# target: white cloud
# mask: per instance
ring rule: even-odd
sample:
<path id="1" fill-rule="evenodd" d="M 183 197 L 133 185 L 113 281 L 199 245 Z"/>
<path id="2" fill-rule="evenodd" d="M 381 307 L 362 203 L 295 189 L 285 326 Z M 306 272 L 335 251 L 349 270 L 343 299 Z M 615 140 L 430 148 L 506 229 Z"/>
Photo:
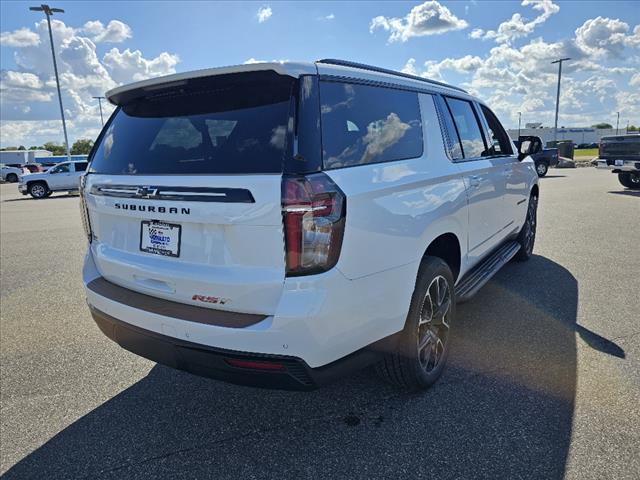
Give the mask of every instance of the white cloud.
<path id="1" fill-rule="evenodd" d="M 424 64 L 424 70 L 420 73 L 416 67 L 416 59 L 410 58 L 402 69 L 402 72 L 438 80 L 442 80 L 442 72 L 446 70 L 462 73 L 467 73 L 475 71 L 482 66 L 483 60 L 477 56 L 468 55 L 458 58 L 446 58 L 439 62 L 433 61 L 426 61 Z"/>
<path id="2" fill-rule="evenodd" d="M 335 19 L 335 15 L 332 13 L 331 13 L 327 15 L 319 18 L 319 20 L 331 20 Z"/>
<path id="3" fill-rule="evenodd" d="M 152 77 L 165 75 L 175 73 L 175 67 L 179 61 L 179 56 L 165 52 L 152 59 L 145 59 L 140 50 L 136 50 L 132 51 L 129 49 L 122 51 L 114 47 L 104 55 L 103 60 L 104 65 L 108 68 L 113 78 L 116 82 L 137 81 Z"/>
<path id="4" fill-rule="evenodd" d="M 448 31 L 464 29 L 468 26 L 467 22 L 457 17 L 446 7 L 435 1 L 427 1 L 414 7 L 404 18 L 390 18 L 382 16 L 378 16 L 372 19 L 370 23 L 370 32 L 373 33 L 376 29 L 381 28 L 386 31 L 390 32 L 388 42 L 395 42 L 397 41 L 406 42 L 409 38 L 428 35 L 440 34 Z"/>
<path id="5" fill-rule="evenodd" d="M 36 33 L 26 28 L 22 28 L 11 32 L 4 32 L 0 33 L 0 45 L 4 46 L 21 48 L 19 47 L 34 46 L 39 44 L 40 38 Z"/>
<path id="6" fill-rule="evenodd" d="M 111 20 L 106 27 L 99 20 L 86 22 L 81 31 L 90 35 L 92 40 L 97 43 L 120 43 L 132 37 L 132 29 L 126 24 L 117 20 Z"/>
<path id="7" fill-rule="evenodd" d="M 272 10 L 270 6 L 264 6 L 259 9 L 256 15 L 259 23 L 262 23 L 268 20 L 272 15 Z"/>
<path id="8" fill-rule="evenodd" d="M 547 42 L 540 38 L 531 41 L 517 48 L 506 42 L 494 46 L 486 55 L 444 59 L 440 61 L 427 61 L 420 68 L 415 58 L 409 58 L 402 71 L 445 81 L 453 79 L 471 93 L 483 98 L 507 124 L 517 122 L 516 111 L 522 111 L 524 116 L 532 121 L 540 121 L 549 125 L 553 120 L 558 66 L 550 63 L 554 58 L 569 57 L 573 59 L 563 65 L 561 100 L 561 123 L 568 125 L 584 126 L 606 120 L 611 111 L 620 111 L 630 118 L 640 114 L 640 94 L 635 93 L 640 82 L 637 66 L 640 62 L 640 57 L 634 54 L 640 46 L 635 37 L 639 29 L 634 29 L 633 34 L 629 34 L 629 26 L 619 20 L 597 18 L 585 21 L 572 37 L 554 42 Z"/>
<path id="9" fill-rule="evenodd" d="M 252 57 L 243 62 L 243 64 L 247 64 L 268 63 L 283 63 L 289 61 L 285 59 L 273 60 L 269 61 L 256 59 Z"/>
<path id="10" fill-rule="evenodd" d="M 31 73 L 12 71 L 2 71 L 1 76 L 3 84 L 9 87 L 26 88 L 37 89 L 42 87 L 42 83 L 38 76 Z"/>
<path id="11" fill-rule="evenodd" d="M 592 54 L 600 55 L 608 52 L 619 56 L 628 43 L 631 47 L 635 42 L 634 36 L 629 37 L 625 34 L 629 31 L 629 25 L 618 19 L 605 18 L 598 16 L 597 18 L 588 20 L 580 27 L 575 31 L 576 37 L 576 44 L 584 50 Z M 638 27 L 633 31 L 637 34 Z"/>
<path id="12" fill-rule="evenodd" d="M 96 52 L 96 41 L 105 42 L 121 41 L 131 36 L 131 29 L 122 22 L 113 19 L 104 26 L 100 21 L 88 22 L 79 28 L 74 28 L 57 19 L 52 19 L 52 27 L 64 107 L 68 123 L 70 141 L 82 137 L 95 137 L 100 130 L 100 117 L 97 103 L 93 98 L 122 83 L 127 83 L 145 78 L 173 73 L 179 60 L 178 55 L 163 52 L 154 58 L 147 58 L 138 50 L 112 48 L 100 59 Z M 23 41 L 16 43 L 15 36 L 10 40 L 3 40 L 3 47 L 7 41 L 16 46 L 13 53 L 16 69 L 0 71 L 0 90 L 2 133 L 2 144 L 41 144 L 46 141 L 61 141 L 62 133 L 58 115 L 56 86 L 52 65 L 47 24 L 45 19 L 36 22 L 34 30 L 25 29 L 2 35 L 5 39 L 19 31 Z M 113 109 L 108 103 L 102 103 L 107 116 Z M 36 103 L 42 104 L 38 109 L 31 107 Z"/>
<path id="13" fill-rule="evenodd" d="M 43 83 L 39 77 L 31 73 L 13 71 L 5 70 L 0 73 L 0 105 L 17 103 L 32 102 L 47 102 L 51 100 L 52 96 L 51 92 L 42 91 Z"/>
<path id="14" fill-rule="evenodd" d="M 532 33 L 536 27 L 546 22 L 548 18 L 559 11 L 560 7 L 551 0 L 523 0 L 521 6 L 531 6 L 535 10 L 543 12 L 531 21 L 526 21 L 520 13 L 514 13 L 510 19 L 500 24 L 497 30 L 491 30 L 485 31 L 479 28 L 472 30 L 469 37 L 475 39 L 493 39 L 499 43 L 509 43 L 518 38 L 526 37 Z"/>

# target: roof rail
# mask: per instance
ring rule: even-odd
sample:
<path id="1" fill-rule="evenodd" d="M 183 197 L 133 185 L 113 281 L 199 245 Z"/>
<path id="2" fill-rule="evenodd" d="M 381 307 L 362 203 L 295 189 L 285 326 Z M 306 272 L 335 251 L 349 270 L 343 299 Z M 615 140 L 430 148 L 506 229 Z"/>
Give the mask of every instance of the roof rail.
<path id="1" fill-rule="evenodd" d="M 354 68 L 388 74 L 424 82 L 457 90 L 468 94 L 464 89 L 441 82 L 426 78 L 393 70 L 383 68 L 360 63 L 336 59 L 322 59 L 315 62 L 318 63 L 329 64 Z"/>

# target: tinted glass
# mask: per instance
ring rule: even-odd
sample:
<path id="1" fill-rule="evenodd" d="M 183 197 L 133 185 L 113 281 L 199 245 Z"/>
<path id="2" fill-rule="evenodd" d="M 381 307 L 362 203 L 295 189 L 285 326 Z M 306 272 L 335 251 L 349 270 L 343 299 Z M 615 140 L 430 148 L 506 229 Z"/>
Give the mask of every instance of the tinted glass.
<path id="1" fill-rule="evenodd" d="M 447 134 L 449 152 L 452 159 L 455 160 L 464 159 L 462 149 L 456 129 L 448 107 L 441 96 L 434 96 L 438 109 L 441 114 L 442 120 L 444 124 L 443 127 Z"/>
<path id="2" fill-rule="evenodd" d="M 277 75 L 273 72 L 257 72 L 249 74 L 235 74 L 195 81 L 195 85 L 187 85 L 140 99 L 135 99 L 120 108 L 104 133 L 92 159 L 90 168 L 92 172 L 114 174 L 214 174 L 237 173 L 278 173 L 282 171 L 282 164 L 288 141 L 291 91 L 295 80 Z"/>
<path id="3" fill-rule="evenodd" d="M 418 157 L 422 155 L 423 145 L 421 120 L 417 93 L 364 85 L 335 82 L 320 82 L 321 117 L 322 121 L 322 143 L 324 167 L 328 169 Z"/>
<path id="4" fill-rule="evenodd" d="M 75 171 L 78 172 L 82 172 L 86 170 L 88 165 L 88 162 L 76 162 L 75 165 Z"/>
<path id="5" fill-rule="evenodd" d="M 472 104 L 468 101 L 451 98 L 445 98 L 454 121 L 461 144 L 464 158 L 473 158 L 482 156 L 485 150 L 485 146 L 480 126 L 473 110 Z"/>
<path id="6" fill-rule="evenodd" d="M 491 145 L 489 146 L 488 155 L 511 155 L 513 152 L 510 140 L 506 132 L 495 115 L 490 109 L 483 105 L 480 106 L 488 125 Z"/>
<path id="7" fill-rule="evenodd" d="M 51 168 L 51 173 L 55 174 L 60 173 L 68 173 L 70 170 L 70 166 L 68 163 L 64 163 L 57 166 L 52 169 Z"/>

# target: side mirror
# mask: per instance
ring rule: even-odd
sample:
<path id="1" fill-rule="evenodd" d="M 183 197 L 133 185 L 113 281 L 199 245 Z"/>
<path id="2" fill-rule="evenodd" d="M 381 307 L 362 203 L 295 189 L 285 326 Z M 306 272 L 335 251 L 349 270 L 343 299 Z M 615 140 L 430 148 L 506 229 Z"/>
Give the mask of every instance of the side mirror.
<path id="1" fill-rule="evenodd" d="M 521 137 L 518 150 L 519 150 L 518 158 L 521 162 L 525 157 L 540 152 L 542 149 L 542 145 L 540 140 L 535 137 L 526 138 Z"/>

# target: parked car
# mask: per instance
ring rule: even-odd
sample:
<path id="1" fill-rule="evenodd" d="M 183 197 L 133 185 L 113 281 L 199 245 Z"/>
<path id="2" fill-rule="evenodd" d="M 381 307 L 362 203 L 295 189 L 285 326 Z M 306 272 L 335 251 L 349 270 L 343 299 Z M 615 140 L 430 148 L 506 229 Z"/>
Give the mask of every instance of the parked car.
<path id="1" fill-rule="evenodd" d="M 18 189 L 23 195 L 30 194 L 33 198 L 38 199 L 46 198 L 56 191 L 77 191 L 79 187 L 79 177 L 86 171 L 87 165 L 87 161 L 73 161 L 69 162 L 63 162 L 56 165 L 41 173 L 32 173 L 22 176 L 19 180 Z"/>
<path id="2" fill-rule="evenodd" d="M 527 141 L 518 153 L 495 114 L 484 103 L 457 87 L 385 69 L 337 60 L 323 60 L 313 63 L 265 63 L 196 71 L 146 80 L 111 90 L 106 97 L 118 108 L 99 135 L 80 189 L 83 223 L 89 244 L 82 275 L 90 312 L 104 334 L 128 350 L 165 365 L 230 382 L 280 388 L 311 389 L 348 372 L 373 364 L 382 377 L 405 388 L 422 389 L 434 383 L 443 370 L 451 345 L 451 329 L 457 328 L 456 303 L 471 298 L 508 260 L 529 260 L 535 240 L 539 182 Z"/>
<path id="3" fill-rule="evenodd" d="M 2 164 L 0 169 L 1 175 L 2 180 L 7 182 L 14 183 L 18 181 L 19 177 L 25 173 L 25 169 L 18 165 L 13 164 L 7 165 Z"/>
<path id="4" fill-rule="evenodd" d="M 559 161 L 558 148 L 543 148 L 543 146 L 541 138 L 536 136 L 520 136 L 518 141 L 514 142 L 518 149 L 522 142 L 527 140 L 531 142 L 532 151 L 531 156 L 535 163 L 537 173 L 539 177 L 544 177 L 548 172 L 549 167 L 558 165 Z"/>
<path id="5" fill-rule="evenodd" d="M 597 161 L 597 167 L 610 170 L 614 173 L 618 175 L 619 182 L 625 187 L 632 189 L 640 189 L 640 134 L 630 134 L 614 136 L 602 137 L 599 149 L 599 155 Z"/>

